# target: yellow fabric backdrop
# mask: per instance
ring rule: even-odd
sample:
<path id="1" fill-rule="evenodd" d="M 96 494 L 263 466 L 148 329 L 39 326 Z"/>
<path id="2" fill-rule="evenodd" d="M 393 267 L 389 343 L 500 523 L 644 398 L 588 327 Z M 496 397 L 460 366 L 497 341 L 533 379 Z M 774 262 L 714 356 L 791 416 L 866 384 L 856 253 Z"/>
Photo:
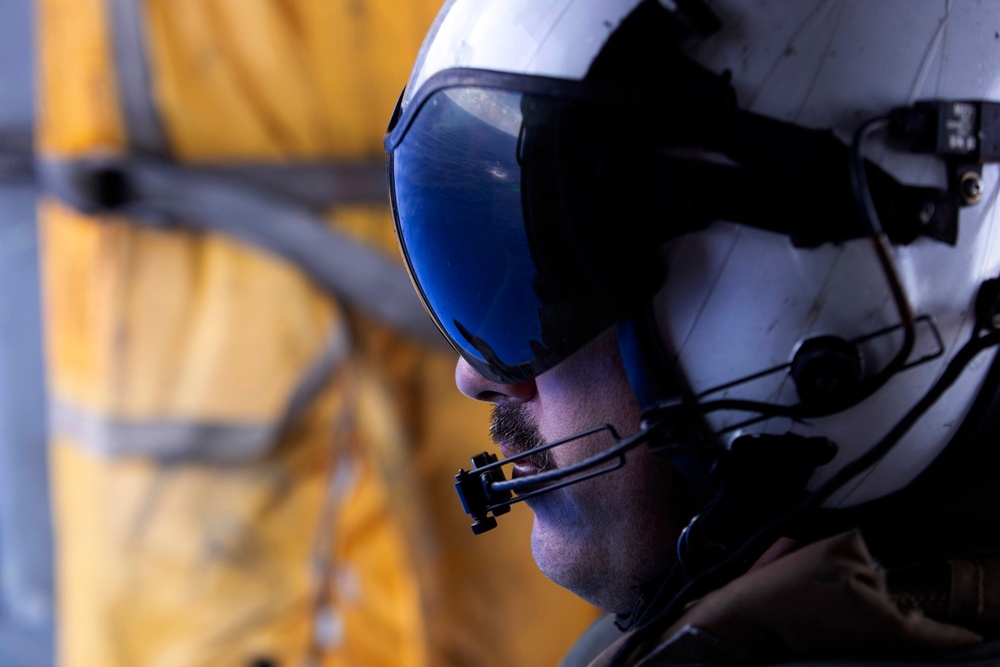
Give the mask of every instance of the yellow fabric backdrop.
<path id="1" fill-rule="evenodd" d="M 261 251 L 216 235 L 146 228 L 126 218 L 84 216 L 51 199 L 41 208 L 49 380 L 53 405 L 76 417 L 54 427 L 52 461 L 58 548 L 60 664 L 68 667 L 245 666 L 263 658 L 281 666 L 553 665 L 594 612 L 541 577 L 527 552 L 528 511 L 514 511 L 498 531 L 474 538 L 451 490 L 452 473 L 485 441 L 487 412 L 453 389 L 453 355 L 417 345 L 330 300 L 293 268 Z M 175 159 L 182 163 L 297 162 L 335 158 L 381 160 L 381 131 L 436 7 L 436 0 L 146 0 L 142 4 L 153 92 Z M 39 152 L 50 160 L 129 150 L 115 78 L 108 10 L 103 0 L 39 0 Z M 98 445 L 126 429 L 132 434 L 190 425 L 275 434 L 267 453 L 219 463 L 107 455 Z M 298 382 L 337 336 L 350 338 L 350 354 L 333 371 L 325 388 L 289 425 L 283 422 Z M 385 206 L 371 205 L 329 210 L 330 224 L 397 255 Z"/>

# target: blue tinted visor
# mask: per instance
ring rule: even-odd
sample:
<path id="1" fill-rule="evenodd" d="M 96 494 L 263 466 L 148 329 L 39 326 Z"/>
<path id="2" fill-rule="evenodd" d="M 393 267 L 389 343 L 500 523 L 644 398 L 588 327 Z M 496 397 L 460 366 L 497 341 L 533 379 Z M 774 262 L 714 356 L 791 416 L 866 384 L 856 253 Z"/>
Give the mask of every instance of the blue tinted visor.
<path id="1" fill-rule="evenodd" d="M 397 234 L 412 280 L 431 316 L 457 351 L 484 376 L 501 383 L 528 380 L 552 367 L 624 316 L 631 303 L 653 289 L 637 290 L 634 250 L 621 245 L 636 243 L 634 230 L 622 230 L 620 222 L 628 218 L 629 178 L 610 166 L 620 162 L 607 153 L 621 150 L 619 138 L 592 130 L 628 124 L 629 96 L 622 91 L 578 82 L 476 70 L 449 70 L 430 78 L 402 113 L 398 105 L 386 137 L 391 196 Z"/>

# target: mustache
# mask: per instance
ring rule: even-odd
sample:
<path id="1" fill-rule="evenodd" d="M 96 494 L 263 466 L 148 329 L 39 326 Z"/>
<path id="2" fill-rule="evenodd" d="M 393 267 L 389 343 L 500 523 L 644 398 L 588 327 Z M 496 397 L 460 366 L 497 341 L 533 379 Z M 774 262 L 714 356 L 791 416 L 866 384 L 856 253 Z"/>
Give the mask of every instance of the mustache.
<path id="1" fill-rule="evenodd" d="M 522 404 L 502 402 L 494 406 L 491 417 L 490 432 L 491 438 L 495 444 L 504 443 L 511 451 L 512 455 L 526 452 L 545 443 L 537 426 L 528 413 L 527 408 Z M 550 450 L 529 455 L 522 459 L 540 471 L 551 469 L 556 467 L 550 456 Z"/>

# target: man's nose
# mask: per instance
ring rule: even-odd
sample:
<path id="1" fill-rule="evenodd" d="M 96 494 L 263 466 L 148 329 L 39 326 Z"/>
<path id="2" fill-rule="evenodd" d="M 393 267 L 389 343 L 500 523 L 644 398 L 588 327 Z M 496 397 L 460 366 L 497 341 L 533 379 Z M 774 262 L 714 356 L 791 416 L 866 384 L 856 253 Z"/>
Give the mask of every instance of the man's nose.
<path id="1" fill-rule="evenodd" d="M 504 384 L 493 382 L 484 377 L 463 359 L 459 358 L 456 368 L 456 385 L 463 394 L 474 399 L 487 402 L 498 403 L 511 399 L 520 402 L 527 402 L 536 395 L 536 387 L 534 379 L 513 384 Z"/>

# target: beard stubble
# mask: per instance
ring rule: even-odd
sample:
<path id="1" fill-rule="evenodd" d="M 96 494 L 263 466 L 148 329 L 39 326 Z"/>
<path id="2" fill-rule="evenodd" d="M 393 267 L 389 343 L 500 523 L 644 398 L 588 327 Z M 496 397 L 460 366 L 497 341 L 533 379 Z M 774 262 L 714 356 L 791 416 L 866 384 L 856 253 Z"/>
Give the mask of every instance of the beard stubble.
<path id="1" fill-rule="evenodd" d="M 510 456 L 526 452 L 545 443 L 537 426 L 531 418 L 525 405 L 516 403 L 501 402 L 494 406 L 491 417 L 490 432 L 491 438 L 495 444 L 503 443 L 511 452 Z M 521 459 L 541 471 L 556 467 L 548 451 L 542 451 Z"/>

